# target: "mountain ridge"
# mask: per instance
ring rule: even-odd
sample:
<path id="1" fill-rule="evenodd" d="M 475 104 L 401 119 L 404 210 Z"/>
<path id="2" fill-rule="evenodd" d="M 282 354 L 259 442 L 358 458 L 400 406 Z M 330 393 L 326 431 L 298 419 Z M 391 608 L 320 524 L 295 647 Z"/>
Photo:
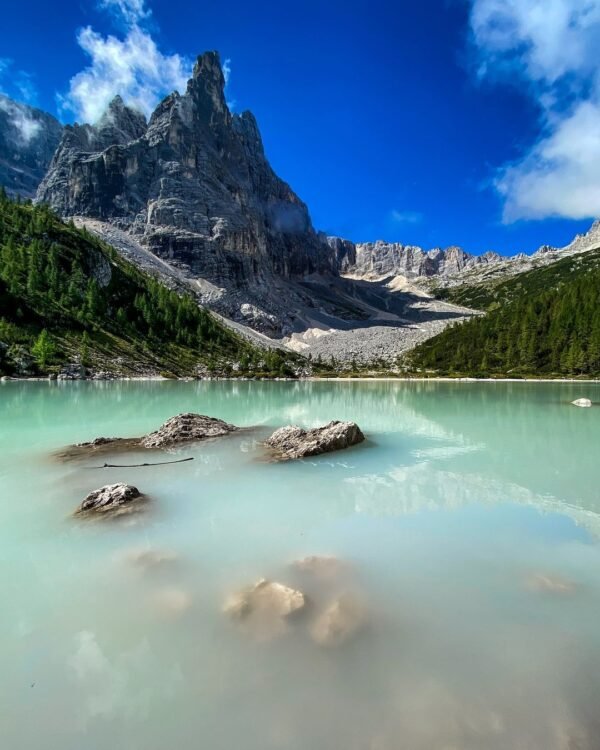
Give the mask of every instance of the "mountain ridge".
<path id="1" fill-rule="evenodd" d="M 251 331 L 301 353 L 347 361 L 366 361 L 395 357 L 456 321 L 471 317 L 475 312 L 446 292 L 459 286 L 494 285 L 506 278 L 584 250 L 600 232 L 598 224 L 563 249 L 544 246 L 532 255 L 519 254 L 508 259 L 490 251 L 476 257 L 455 246 L 428 250 L 399 243 L 355 243 L 340 237 L 327 237 L 313 227 L 307 207 L 287 183 L 276 175 L 267 159 L 256 119 L 250 112 L 230 113 L 224 93 L 225 82 L 218 52 L 200 54 L 184 93 L 172 92 L 159 103 L 149 119 L 126 104 L 120 96 L 114 97 L 97 123 L 65 126 L 48 170 L 39 185 L 35 199 L 114 245 L 123 255 L 168 284 L 191 293 L 200 303 L 250 335 Z"/>

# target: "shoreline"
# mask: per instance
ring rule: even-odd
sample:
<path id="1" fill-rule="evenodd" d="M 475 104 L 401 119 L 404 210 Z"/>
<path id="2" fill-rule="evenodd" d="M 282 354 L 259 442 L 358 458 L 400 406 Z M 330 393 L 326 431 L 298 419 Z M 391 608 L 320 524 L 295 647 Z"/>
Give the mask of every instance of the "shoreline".
<path id="1" fill-rule="evenodd" d="M 11 376 L 0 380 L 2 384 L 9 382 L 41 382 L 56 383 L 89 382 L 101 383 L 130 381 L 135 382 L 212 382 L 216 381 L 245 382 L 421 382 L 472 383 L 551 383 L 574 384 L 600 384 L 600 378 L 594 379 L 560 378 L 489 378 L 433 376 L 429 377 L 381 376 L 344 377 L 340 376 L 324 377 L 314 376 L 294 378 L 283 378 L 222 377 L 202 378 L 187 377 L 177 378 L 167 378 L 160 376 L 118 376 L 107 378 L 71 378 L 59 380 L 46 377 L 15 377 Z"/>

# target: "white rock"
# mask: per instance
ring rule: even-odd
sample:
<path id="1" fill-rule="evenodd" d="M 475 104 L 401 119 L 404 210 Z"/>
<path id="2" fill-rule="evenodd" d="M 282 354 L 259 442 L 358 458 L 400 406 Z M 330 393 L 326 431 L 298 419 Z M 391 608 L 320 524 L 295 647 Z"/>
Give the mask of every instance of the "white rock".
<path id="1" fill-rule="evenodd" d="M 593 402 L 589 399 L 585 398 L 580 398 L 573 401 L 572 404 L 573 405 L 580 407 L 591 407 Z"/>

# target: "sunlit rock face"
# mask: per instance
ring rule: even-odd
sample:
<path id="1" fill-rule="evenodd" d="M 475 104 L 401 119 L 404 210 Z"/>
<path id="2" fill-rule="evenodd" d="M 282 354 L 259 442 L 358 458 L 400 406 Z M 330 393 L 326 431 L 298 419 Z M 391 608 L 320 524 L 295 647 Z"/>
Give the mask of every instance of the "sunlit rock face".
<path id="1" fill-rule="evenodd" d="M 63 131 L 62 125 L 51 115 L 22 103 L 16 102 L 0 93 L 0 185 L 4 187 L 9 194 L 32 198 L 50 163 Z"/>
<path id="2" fill-rule="evenodd" d="M 157 255 L 190 273 L 222 285 L 242 285 L 262 280 L 274 273 L 287 277 L 329 270 L 333 260 L 326 242 L 313 230 L 307 208 L 289 187 L 273 172 L 266 158 L 256 120 L 250 112 L 231 114 L 224 96 L 224 79 L 218 54 L 211 52 L 199 56 L 184 95 L 174 91 L 159 104 L 148 122 L 117 97 L 97 124 L 67 127 L 47 175 L 39 189 L 36 200 L 48 203 L 63 216 L 81 216 L 104 220 L 127 230 Z"/>

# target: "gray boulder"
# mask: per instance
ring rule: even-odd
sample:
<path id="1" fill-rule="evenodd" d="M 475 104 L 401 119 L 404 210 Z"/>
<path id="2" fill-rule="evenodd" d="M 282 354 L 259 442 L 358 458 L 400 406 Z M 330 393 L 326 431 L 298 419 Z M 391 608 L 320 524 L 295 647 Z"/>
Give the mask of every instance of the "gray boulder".
<path id="1" fill-rule="evenodd" d="M 321 427 L 306 430 L 296 426 L 288 426 L 278 429 L 267 439 L 266 444 L 280 460 L 287 460 L 318 455 L 347 448 L 362 442 L 366 438 L 356 423 L 347 421 L 333 421 Z"/>
<path id="2" fill-rule="evenodd" d="M 146 498 L 136 487 L 123 483 L 114 483 L 116 484 L 106 485 L 89 493 L 76 511 L 76 515 L 119 515 L 132 512 L 137 504 Z"/>
<path id="3" fill-rule="evenodd" d="M 146 448 L 158 448 L 188 442 L 223 436 L 238 429 L 233 425 L 227 423 L 222 420 L 215 418 L 193 413 L 184 413 L 175 416 L 166 421 L 159 429 L 143 437 L 139 443 Z"/>

